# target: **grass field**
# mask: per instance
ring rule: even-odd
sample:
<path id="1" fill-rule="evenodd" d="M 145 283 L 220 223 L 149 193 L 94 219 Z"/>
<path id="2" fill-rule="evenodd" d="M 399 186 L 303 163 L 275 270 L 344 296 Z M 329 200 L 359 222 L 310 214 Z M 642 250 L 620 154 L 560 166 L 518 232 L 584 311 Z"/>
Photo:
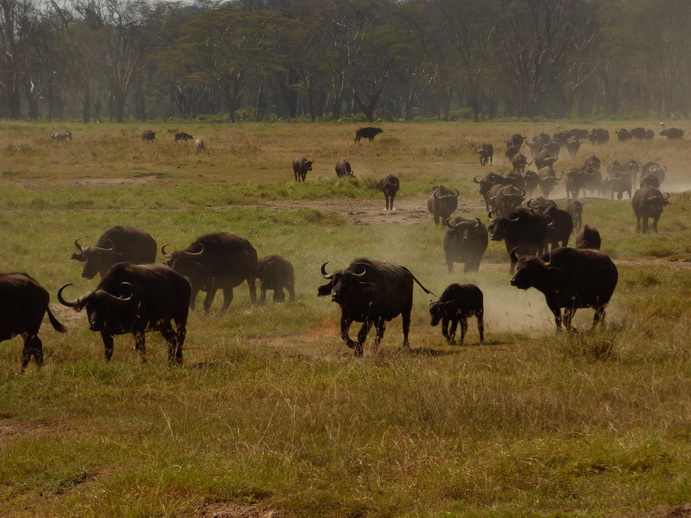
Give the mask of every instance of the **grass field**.
<path id="1" fill-rule="evenodd" d="M 51 309 L 70 330 L 62 336 L 43 324 L 45 367 L 19 374 L 20 338 L 1 343 L 0 357 L 0 516 L 398 517 L 663 516 L 691 500 L 691 222 L 691 139 L 584 145 L 574 159 L 564 155 L 555 168 L 567 170 L 594 153 L 606 164 L 613 159 L 655 160 L 669 168 L 663 190 L 672 193 L 656 234 L 637 235 L 630 202 L 584 198 L 584 222 L 600 228 L 604 248 L 619 267 L 619 284 L 608 309 L 606 329 L 591 331 L 592 310 L 579 310 L 575 320 L 579 333 L 557 334 L 541 293 L 512 289 L 504 243 L 491 243 L 478 274 L 447 274 L 441 243 L 443 234 L 426 211 L 426 197 L 439 182 L 460 190 L 460 214 L 487 219 L 473 176 L 511 169 L 502 153 L 507 135 L 557 131 L 554 123 L 470 124 L 388 124 L 373 143 L 353 144 L 355 124 L 37 124 L 0 122 L 0 272 L 27 271 L 51 292 Z M 71 282 L 70 297 L 93 289 L 98 281 L 80 278 L 81 263 L 70 260 L 75 239 L 88 246 L 110 225 L 138 226 L 172 249 L 181 249 L 206 232 L 227 231 L 249 238 L 261 257 L 278 252 L 296 266 L 297 299 L 285 304 L 251 305 L 246 284 L 238 287 L 228 313 L 219 316 L 220 294 L 210 315 L 195 310 L 189 317 L 184 366 L 168 368 L 165 343 L 157 333 L 147 334 L 148 364 L 140 365 L 132 336 L 116 336 L 113 360 L 105 364 L 100 336 L 88 330 L 86 317 L 56 303 L 58 287 Z M 390 322 L 380 349 L 357 360 L 339 338 L 339 306 L 316 296 L 323 261 L 332 272 L 363 256 L 404 265 L 438 296 L 450 282 L 474 282 L 485 292 L 486 342 L 480 346 L 473 318 L 463 347 L 446 345 L 439 329 L 429 326 L 428 297 L 415 288 L 410 350 L 403 350 L 399 317 Z M 384 197 L 373 187 L 380 178 L 393 172 L 402 180 L 396 211 L 384 214 Z M 302 154 L 316 161 L 304 184 L 295 184 L 290 162 Z M 483 141 L 495 145 L 495 166 L 479 167 L 475 151 Z M 192 143 L 173 142 L 176 129 L 205 139 L 208 152 L 195 154 Z M 349 158 L 357 178 L 336 179 L 333 167 L 338 159 Z M 583 123 L 571 127 L 649 127 L 657 131 L 657 123 Z M 157 131 L 157 141 L 143 144 L 138 137 L 144 128 Z M 73 141 L 53 142 L 51 132 L 72 130 Z M 563 185 L 552 196 L 563 205 Z M 677 123 L 691 135 L 691 124 Z"/>

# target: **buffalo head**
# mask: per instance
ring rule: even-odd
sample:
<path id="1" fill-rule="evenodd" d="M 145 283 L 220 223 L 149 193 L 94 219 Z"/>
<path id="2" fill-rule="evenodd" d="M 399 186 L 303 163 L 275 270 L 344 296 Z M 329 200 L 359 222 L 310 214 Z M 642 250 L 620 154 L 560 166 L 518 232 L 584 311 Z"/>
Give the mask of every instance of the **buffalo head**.
<path id="1" fill-rule="evenodd" d="M 361 295 L 363 291 L 368 291 L 373 288 L 372 284 L 365 281 L 364 278 L 367 272 L 366 268 L 363 264 L 356 265 L 357 269 L 354 272 L 349 269 L 343 270 L 339 270 L 331 274 L 327 274 L 325 267 L 328 262 L 324 262 L 321 267 L 322 276 L 330 282 L 325 285 L 318 287 L 318 296 L 326 296 L 331 293 L 332 295 L 332 300 L 340 305 L 352 297 Z"/>
<path id="2" fill-rule="evenodd" d="M 87 247 L 82 247 L 79 243 L 79 238 L 74 243 L 79 252 L 78 254 L 72 254 L 71 259 L 84 262 L 81 276 L 88 279 L 93 279 L 97 273 L 105 274 L 109 267 L 121 260 L 122 254 L 114 249 L 112 242 L 110 248 L 104 248 L 95 246 Z"/>
<path id="3" fill-rule="evenodd" d="M 65 284 L 58 291 L 57 296 L 60 303 L 77 311 L 86 307 L 90 330 L 95 331 L 103 331 L 113 319 L 113 315 L 121 312 L 123 308 L 127 307 L 132 310 L 132 313 L 136 312 L 137 306 L 137 301 L 136 292 L 132 284 L 124 282 L 121 285 L 123 289 L 128 292 L 126 296 L 125 295 L 119 296 L 108 292 L 102 289 L 91 291 L 80 297 L 74 301 L 68 301 L 64 299 L 62 294 L 63 290 L 73 284 Z"/>

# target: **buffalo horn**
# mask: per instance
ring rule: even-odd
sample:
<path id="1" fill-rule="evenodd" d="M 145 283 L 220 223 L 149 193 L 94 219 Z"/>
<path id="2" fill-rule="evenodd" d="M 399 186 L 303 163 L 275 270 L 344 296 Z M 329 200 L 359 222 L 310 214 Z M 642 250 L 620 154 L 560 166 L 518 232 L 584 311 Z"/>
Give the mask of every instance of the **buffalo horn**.
<path id="1" fill-rule="evenodd" d="M 201 249 L 199 252 L 185 252 L 188 254 L 194 256 L 199 256 L 203 254 L 205 250 L 204 246 L 202 243 L 198 242 L 195 244 L 198 244 Z"/>
<path id="2" fill-rule="evenodd" d="M 451 229 L 455 229 L 456 227 L 451 225 L 450 222 L 451 218 L 449 216 L 447 219 L 446 217 L 445 224 L 446 226 Z"/>
<path id="3" fill-rule="evenodd" d="M 171 256 L 171 254 L 170 253 L 166 253 L 165 248 L 170 245 L 168 244 L 166 244 L 162 246 L 161 250 L 161 254 L 166 258 L 170 258 Z"/>
<path id="4" fill-rule="evenodd" d="M 513 222 L 519 221 L 519 216 L 516 216 L 516 218 L 510 218 L 506 217 L 507 220 L 510 221 L 515 221 Z"/>
<path id="5" fill-rule="evenodd" d="M 362 277 L 366 274 L 367 270 L 365 265 L 364 264 L 360 264 L 358 265 L 362 267 L 362 271 L 358 273 L 356 272 L 351 272 L 354 276 L 358 277 Z"/>
<path id="6" fill-rule="evenodd" d="M 454 189 L 455 192 L 454 197 L 458 197 L 460 195 L 460 191 L 458 189 Z"/>
<path id="7" fill-rule="evenodd" d="M 328 262 L 326 262 L 322 264 L 321 269 L 321 273 L 324 279 L 332 279 L 334 274 L 327 274 L 325 268 L 326 264 L 328 264 Z"/>
<path id="8" fill-rule="evenodd" d="M 481 225 L 481 222 L 479 218 L 475 218 L 477 221 L 477 223 L 473 226 L 478 227 Z"/>
<path id="9" fill-rule="evenodd" d="M 83 251 L 82 247 L 79 243 L 79 238 L 77 238 L 74 243 L 77 249 L 81 252 Z"/>
<path id="10" fill-rule="evenodd" d="M 135 292 L 135 288 L 131 283 L 127 282 L 122 282 L 121 285 L 129 287 L 131 291 L 130 295 L 126 298 L 119 297 L 112 294 L 104 291 L 113 301 L 123 304 L 129 303 L 133 299 Z"/>
<path id="11" fill-rule="evenodd" d="M 668 192 L 663 194 L 663 198 L 664 200 L 668 200 L 670 196 L 670 193 Z"/>
<path id="12" fill-rule="evenodd" d="M 97 250 L 108 251 L 114 251 L 114 245 L 110 239 L 108 239 L 108 241 L 110 244 L 110 248 L 97 247 L 93 247 Z"/>
<path id="13" fill-rule="evenodd" d="M 70 283 L 71 284 L 66 284 L 59 288 L 57 295 L 58 301 L 65 306 L 69 307 L 76 308 L 80 307 L 80 299 L 76 299 L 75 301 L 71 302 L 64 299 L 62 295 L 62 292 L 66 287 L 74 285 Z"/>
<path id="14" fill-rule="evenodd" d="M 476 176 L 476 178 L 475 176 L 473 180 L 474 182 L 475 183 L 479 183 L 477 184 L 481 183 L 477 180 L 478 176 Z"/>
<path id="15" fill-rule="evenodd" d="M 493 221 L 497 218 L 492 217 L 492 215 L 494 212 L 495 211 L 490 211 L 488 214 L 488 219 L 489 217 L 490 221 Z"/>

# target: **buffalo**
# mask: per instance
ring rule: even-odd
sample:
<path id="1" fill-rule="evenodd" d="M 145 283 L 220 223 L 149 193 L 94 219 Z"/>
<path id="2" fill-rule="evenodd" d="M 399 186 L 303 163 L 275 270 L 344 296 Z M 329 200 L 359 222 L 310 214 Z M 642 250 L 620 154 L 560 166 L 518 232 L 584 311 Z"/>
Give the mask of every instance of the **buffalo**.
<path id="1" fill-rule="evenodd" d="M 575 199 L 569 199 L 567 203 L 567 210 L 571 216 L 573 221 L 574 229 L 577 233 L 580 229 L 582 224 L 582 218 L 583 206 L 581 202 Z"/>
<path id="2" fill-rule="evenodd" d="M 337 162 L 335 166 L 335 170 L 337 177 L 349 176 L 353 176 L 353 172 L 350 164 L 348 160 L 342 159 Z"/>
<path id="3" fill-rule="evenodd" d="M 630 200 L 632 196 L 632 179 L 627 173 L 620 173 L 615 176 L 608 178 L 603 182 L 603 186 L 608 190 L 613 201 L 615 193 L 617 196 L 617 200 L 621 201 L 625 192 L 628 194 Z"/>
<path id="4" fill-rule="evenodd" d="M 376 127 L 361 127 L 356 130 L 354 142 L 359 143 L 362 138 L 367 138 L 372 143 L 376 135 L 383 132 L 382 128 Z"/>
<path id="5" fill-rule="evenodd" d="M 605 144 L 609 141 L 610 137 L 608 130 L 599 128 L 593 128 L 590 132 L 587 138 L 592 144 L 597 145 L 601 145 Z"/>
<path id="6" fill-rule="evenodd" d="M 461 331 L 459 345 L 463 345 L 464 338 L 467 332 L 468 326 L 467 319 L 472 316 L 476 316 L 480 343 L 484 342 L 484 326 L 483 317 L 484 313 L 483 292 L 475 284 L 461 284 L 453 283 L 446 288 L 437 302 L 430 302 L 429 310 L 431 317 L 431 325 L 435 326 L 441 321 L 442 334 L 450 345 L 455 345 L 455 335 L 457 327 L 460 321 Z"/>
<path id="7" fill-rule="evenodd" d="M 488 164 L 492 165 L 494 149 L 492 144 L 487 143 L 483 143 L 477 151 L 478 155 L 479 155 L 480 165 L 484 166 Z"/>
<path id="8" fill-rule="evenodd" d="M 516 133 L 508 137 L 506 141 L 506 145 L 507 149 L 510 148 L 515 148 L 519 149 L 523 143 L 525 139 L 525 137 L 517 133 Z"/>
<path id="9" fill-rule="evenodd" d="M 42 366 L 44 361 L 42 342 L 38 336 L 43 317 L 47 313 L 52 327 L 57 331 L 62 333 L 66 332 L 66 328 L 57 320 L 49 308 L 49 292 L 33 278 L 25 273 L 0 273 L 0 313 L 2 317 L 0 321 L 0 341 L 5 341 L 17 336 L 21 336 L 24 342 L 21 360 L 21 371 L 24 371 L 33 357 L 37 366 Z"/>
<path id="10" fill-rule="evenodd" d="M 386 205 L 385 209 L 390 211 L 394 210 L 394 200 L 397 193 L 400 187 L 400 183 L 398 178 L 393 175 L 386 175 L 380 182 L 379 188 L 383 191 L 385 197 Z"/>
<path id="11" fill-rule="evenodd" d="M 544 210 L 544 214 L 550 223 L 548 227 L 547 240 L 552 250 L 558 248 L 559 246 L 566 247 L 574 227 L 573 219 L 568 211 L 560 209 L 554 204 Z"/>
<path id="12" fill-rule="evenodd" d="M 632 129 L 631 128 L 630 132 L 633 139 L 641 141 L 646 139 L 646 129 L 641 127 L 636 127 Z"/>
<path id="13" fill-rule="evenodd" d="M 478 218 L 472 219 L 467 219 L 456 216 L 452 225 L 450 218 L 445 221 L 447 228 L 443 241 L 443 247 L 449 275 L 453 273 L 453 262 L 464 262 L 464 273 L 476 271 L 479 269 L 480 263 L 488 245 L 488 232 L 486 227 Z"/>
<path id="14" fill-rule="evenodd" d="M 617 136 L 619 142 L 625 142 L 632 139 L 634 137 L 633 136 L 629 130 L 622 128 L 619 129 L 614 132 Z"/>
<path id="15" fill-rule="evenodd" d="M 683 138 L 685 132 L 683 129 L 675 128 L 666 128 L 664 123 L 660 122 L 663 129 L 660 133 L 661 136 L 665 136 L 668 140 L 672 140 L 679 139 Z"/>
<path id="16" fill-rule="evenodd" d="M 459 191 L 455 189 L 450 189 L 442 185 L 433 187 L 432 193 L 428 199 L 427 204 L 429 212 L 433 215 L 435 224 L 443 223 L 456 209 L 458 205 L 458 201 Z"/>
<path id="17" fill-rule="evenodd" d="M 129 262 L 137 264 L 153 263 L 156 259 L 157 249 L 157 243 L 151 235 L 144 231 L 135 227 L 115 226 L 107 229 L 100 237 L 95 246 L 83 247 L 79 244 L 79 239 L 75 240 L 75 247 L 79 250 L 79 254 L 72 254 L 71 259 L 84 262 L 81 276 L 90 280 L 98 273 L 102 277 L 113 264 L 120 262 Z"/>
<path id="18" fill-rule="evenodd" d="M 146 130 L 141 133 L 141 140 L 147 142 L 151 142 L 156 139 L 156 134 L 154 131 L 150 130 Z"/>
<path id="19" fill-rule="evenodd" d="M 283 302 L 285 299 L 284 288 L 288 292 L 291 300 L 295 300 L 294 281 L 294 269 L 292 264 L 286 259 L 279 255 L 270 255 L 259 260 L 257 272 L 257 277 L 260 282 L 260 303 L 264 303 L 266 299 L 266 294 L 267 290 L 273 290 L 273 298 L 274 302 Z"/>
<path id="20" fill-rule="evenodd" d="M 572 168 L 562 175 L 566 176 L 565 185 L 567 198 L 577 198 L 581 190 L 585 187 L 586 176 L 583 170 L 576 168 Z"/>
<path id="21" fill-rule="evenodd" d="M 580 148 L 581 144 L 581 140 L 575 137 L 571 137 L 567 139 L 566 144 L 565 144 L 568 152 L 572 157 L 576 155 Z"/>
<path id="22" fill-rule="evenodd" d="M 631 201 L 634 213 L 637 220 L 636 232 L 648 233 L 648 222 L 649 218 L 653 218 L 653 230 L 657 234 L 657 224 L 665 206 L 669 204 L 669 193 L 664 194 L 654 187 L 642 187 L 635 192 Z M 643 220 L 642 230 L 641 228 L 641 220 Z"/>
<path id="23" fill-rule="evenodd" d="M 499 217 L 494 219 L 488 229 L 492 241 L 505 241 L 507 252 L 511 260 L 510 273 L 513 273 L 516 262 L 511 252 L 517 248 L 521 254 L 540 254 L 545 250 L 547 241 L 548 221 L 542 212 L 529 208 L 519 207 L 506 216 Z"/>
<path id="24" fill-rule="evenodd" d="M 168 259 L 167 264 L 189 280 L 191 287 L 190 307 L 194 309 L 196 296 L 201 291 L 206 291 L 204 306 L 205 311 L 209 312 L 216 293 L 219 289 L 223 291 L 224 297 L 221 313 L 225 312 L 233 299 L 233 288 L 247 280 L 252 304 L 256 299 L 256 280 L 258 264 L 257 252 L 248 240 L 230 233 L 220 232 L 207 234 L 198 238 L 185 250 L 166 253 L 166 244 L 162 248 L 162 254 Z"/>
<path id="25" fill-rule="evenodd" d="M 410 343 L 408 338 L 413 297 L 413 282 L 417 283 L 426 293 L 430 293 L 407 268 L 389 263 L 360 258 L 353 261 L 347 269 L 327 274 L 324 263 L 321 268 L 322 276 L 330 282 L 318 288 L 318 296 L 326 296 L 332 293 L 332 300 L 341 306 L 341 318 L 340 322 L 341 336 L 347 346 L 353 349 L 356 357 L 362 356 L 364 343 L 373 324 L 376 329 L 376 337 L 372 346 L 376 348 L 382 340 L 387 322 L 400 315 L 402 319 L 403 347 L 408 348 Z M 349 337 L 349 329 L 352 321 L 363 323 L 355 342 Z"/>
<path id="26" fill-rule="evenodd" d="M 533 193 L 538 186 L 539 185 L 540 177 L 535 171 L 530 170 L 526 170 L 522 173 L 523 183 L 523 187 L 526 192 L 526 196 L 532 196 Z"/>
<path id="27" fill-rule="evenodd" d="M 206 148 L 205 143 L 203 139 L 196 139 L 194 144 L 196 152 L 201 153 L 199 152 L 204 152 Z"/>
<path id="28" fill-rule="evenodd" d="M 526 166 L 527 162 L 527 157 L 521 153 L 517 153 L 511 158 L 511 162 L 513 170 L 519 173 L 523 172 Z"/>
<path id="29" fill-rule="evenodd" d="M 62 285 L 57 294 L 59 302 L 78 311 L 86 307 L 90 330 L 100 332 L 104 345 L 105 360 L 109 362 L 113 353 L 113 336 L 131 333 L 135 339 L 135 347 L 142 361 L 146 362 L 145 331 L 159 331 L 168 344 L 168 364 L 181 364 L 183 360 L 183 351 L 190 298 L 190 285 L 186 279 L 169 267 L 161 263 L 138 265 L 127 263 L 118 263 L 110 268 L 94 291 L 89 292 L 73 301 L 64 300 L 62 292 L 71 284 Z"/>
<path id="30" fill-rule="evenodd" d="M 572 319 L 577 309 L 591 307 L 595 309 L 593 325 L 603 324 L 605 319 L 605 311 L 618 281 L 618 272 L 616 266 L 608 256 L 597 250 L 585 249 L 561 248 L 544 254 L 541 258 L 525 256 L 517 258 L 514 250 L 511 255 L 513 260 L 517 261 L 517 272 L 510 282 L 512 286 L 525 290 L 534 287 L 544 294 L 548 306 L 554 315 L 557 331 L 561 330 L 562 324 L 568 330 L 572 330 Z M 564 307 L 563 321 L 561 311 Z"/>
<path id="31" fill-rule="evenodd" d="M 545 197 L 549 196 L 558 181 L 559 181 L 563 178 L 563 174 L 557 179 L 554 169 L 550 166 L 542 168 L 538 172 L 539 179 L 538 184 L 540 190 Z"/>
<path id="32" fill-rule="evenodd" d="M 312 171 L 312 166 L 314 162 L 309 160 L 305 157 L 297 157 L 293 159 L 293 169 L 296 182 L 304 182 L 308 171 Z"/>
<path id="33" fill-rule="evenodd" d="M 491 203 L 490 204 L 489 192 L 494 184 L 506 185 L 510 182 L 507 178 L 503 177 L 501 173 L 499 174 L 490 171 L 485 177 L 478 181 L 478 176 L 475 177 L 473 181 L 479 185 L 479 191 L 485 202 L 487 212 L 489 212 Z"/>
<path id="34" fill-rule="evenodd" d="M 493 210 L 500 216 L 506 215 L 522 204 L 525 198 L 526 192 L 512 185 L 505 185 L 495 184 L 490 190 L 488 194 Z"/>
<path id="35" fill-rule="evenodd" d="M 174 141 L 176 142 L 181 141 L 185 142 L 189 140 L 193 140 L 194 138 L 193 136 L 187 133 L 183 132 L 177 132 L 174 137 Z"/>
<path id="36" fill-rule="evenodd" d="M 601 247 L 601 237 L 597 228 L 585 224 L 576 237 L 576 248 L 583 249 L 595 249 L 599 250 Z"/>
<path id="37" fill-rule="evenodd" d="M 61 141 L 72 140 L 72 135 L 71 131 L 62 131 L 64 132 L 60 132 L 52 133 L 52 139 L 56 141 Z"/>

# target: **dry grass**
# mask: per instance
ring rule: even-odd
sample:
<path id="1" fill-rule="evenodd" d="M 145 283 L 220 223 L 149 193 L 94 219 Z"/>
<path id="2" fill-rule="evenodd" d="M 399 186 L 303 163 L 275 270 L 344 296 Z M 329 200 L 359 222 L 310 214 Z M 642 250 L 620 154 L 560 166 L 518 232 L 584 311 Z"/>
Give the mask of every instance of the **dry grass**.
<path id="1" fill-rule="evenodd" d="M 575 159 L 564 159 L 564 169 L 594 151 L 603 160 L 657 160 L 667 166 L 672 202 L 661 219 L 659 235 L 637 236 L 629 203 L 586 199 L 586 220 L 601 229 L 605 251 L 615 257 L 621 275 L 604 330 L 590 331 L 591 310 L 577 312 L 578 333 L 557 335 L 541 294 L 511 289 L 503 244 L 492 243 L 479 274 L 448 276 L 441 252 L 441 235 L 423 209 L 430 187 L 441 182 L 460 189 L 467 212 L 483 216 L 472 177 L 490 170 L 475 164 L 477 144 L 489 140 L 499 151 L 507 134 L 555 130 L 552 124 L 392 124 L 372 143 L 352 144 L 353 124 L 150 125 L 160 140 L 146 145 L 137 139 L 144 125 L 41 125 L 1 123 L 0 195 L 4 209 L 0 215 L 0 271 L 26 270 L 54 293 L 62 283 L 75 282 L 75 291 L 92 289 L 96 282 L 79 279 L 80 265 L 69 259 L 76 237 L 93 244 L 102 230 L 116 223 L 143 227 L 159 241 L 180 249 L 205 232 L 224 230 L 247 236 L 261 254 L 282 253 L 296 265 L 298 300 L 287 305 L 250 306 L 246 286 L 239 287 L 228 315 L 191 313 L 183 368 L 166 368 L 164 342 L 155 334 L 148 338 L 149 364 L 139 365 L 131 337 L 117 337 L 112 363 L 103 363 L 100 338 L 87 330 L 83 315 L 54 304 L 57 315 L 71 330 L 66 336 L 44 329 L 46 367 L 18 375 L 20 340 L 5 341 L 0 348 L 0 448 L 6 461 L 0 469 L 0 515 L 19 516 L 610 516 L 690 502 L 691 365 L 688 345 L 691 238 L 688 232 L 690 141 L 585 146 Z M 404 264 L 437 295 L 451 282 L 475 282 L 486 293 L 486 345 L 478 345 L 474 318 L 464 347 L 446 346 L 438 329 L 429 327 L 425 296 L 416 290 L 410 351 L 401 350 L 400 319 L 390 322 L 380 350 L 357 361 L 339 339 L 337 306 L 315 295 L 322 261 L 340 269 L 358 255 Z M 384 216 L 372 180 L 390 173 L 402 176 L 401 199 L 423 208 Z M 297 154 L 317 160 L 305 185 L 294 185 L 290 163 Z M 204 138 L 210 151 L 198 156 L 187 143 L 173 143 L 172 129 Z M 334 163 L 348 157 L 359 180 L 335 181 Z M 50 132 L 71 129 L 73 142 L 51 142 Z M 335 215 L 313 200 L 332 200 L 345 209 Z M 509 169 L 499 156 L 493 171 Z M 615 129 L 623 124 L 582 124 Z"/>

